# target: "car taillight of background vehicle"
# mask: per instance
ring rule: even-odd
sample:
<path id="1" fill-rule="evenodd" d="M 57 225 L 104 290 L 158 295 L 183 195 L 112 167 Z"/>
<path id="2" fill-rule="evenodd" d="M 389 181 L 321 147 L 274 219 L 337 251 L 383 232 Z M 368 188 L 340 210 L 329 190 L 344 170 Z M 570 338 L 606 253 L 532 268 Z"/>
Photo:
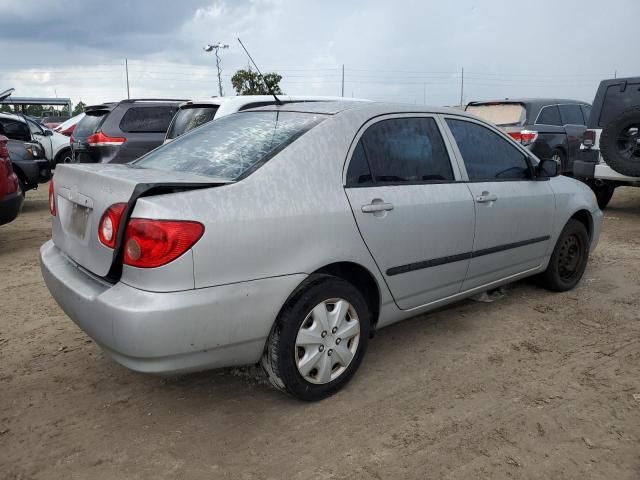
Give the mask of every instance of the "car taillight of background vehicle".
<path id="1" fill-rule="evenodd" d="M 536 140 L 538 136 L 538 132 L 534 131 L 527 130 L 523 130 L 519 132 L 509 132 L 509 136 L 510 136 L 515 140 L 526 146 L 532 144 Z"/>
<path id="2" fill-rule="evenodd" d="M 50 212 L 52 216 L 56 216 L 57 214 L 55 199 L 55 192 L 54 183 L 53 179 L 52 179 L 49 184 L 49 206 Z"/>
<path id="3" fill-rule="evenodd" d="M 101 243 L 106 246 L 112 249 L 115 248 L 120 220 L 124 211 L 127 207 L 127 203 L 118 203 L 110 206 L 102 216 L 98 226 L 98 236 Z"/>
<path id="4" fill-rule="evenodd" d="M 586 149 L 590 149 L 595 146 L 596 132 L 593 130 L 586 130 L 584 134 L 583 135 L 583 139 L 582 143 L 583 145 Z"/>
<path id="5" fill-rule="evenodd" d="M 126 138 L 122 137 L 110 137 L 106 135 L 102 132 L 97 132 L 87 137 L 86 143 L 90 146 L 117 146 L 121 145 L 126 142 Z"/>
<path id="6" fill-rule="evenodd" d="M 156 220 L 149 219 L 133 218 L 128 223 L 125 233 L 125 239 L 124 264 L 140 268 L 152 268 L 166 265 L 183 254 L 189 249 L 200 239 L 204 232 L 204 227 L 200 222 L 184 221 Z"/>

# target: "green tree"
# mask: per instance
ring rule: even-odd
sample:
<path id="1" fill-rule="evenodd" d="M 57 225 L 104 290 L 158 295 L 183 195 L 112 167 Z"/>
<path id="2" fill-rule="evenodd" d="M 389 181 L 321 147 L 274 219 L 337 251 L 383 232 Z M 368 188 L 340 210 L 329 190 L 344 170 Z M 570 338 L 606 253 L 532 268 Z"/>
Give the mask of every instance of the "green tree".
<path id="1" fill-rule="evenodd" d="M 41 117 L 44 110 L 44 107 L 41 105 L 28 105 L 26 108 L 26 114 L 35 117 Z"/>
<path id="2" fill-rule="evenodd" d="M 276 73 L 268 73 L 264 75 L 264 82 L 258 73 L 250 69 L 245 70 L 241 69 L 236 72 L 231 79 L 232 85 L 238 95 L 266 95 L 272 93 L 279 94 L 283 94 L 279 84 L 283 77 Z M 265 83 L 271 87 L 272 92 L 270 92 Z"/>
<path id="3" fill-rule="evenodd" d="M 1 105 L 0 106 L 0 112 L 13 113 L 13 111 L 9 105 L 3 104 Z"/>
<path id="4" fill-rule="evenodd" d="M 86 104 L 81 101 L 79 101 L 74 108 L 72 114 L 72 116 L 79 115 L 77 114 L 83 113 L 86 107 Z"/>

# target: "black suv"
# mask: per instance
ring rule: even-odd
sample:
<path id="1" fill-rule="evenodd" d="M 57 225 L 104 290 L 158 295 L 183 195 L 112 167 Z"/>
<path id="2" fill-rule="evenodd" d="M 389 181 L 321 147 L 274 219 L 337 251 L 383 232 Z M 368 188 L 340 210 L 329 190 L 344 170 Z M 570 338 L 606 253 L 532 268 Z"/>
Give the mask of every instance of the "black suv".
<path id="1" fill-rule="evenodd" d="M 590 113 L 591 107 L 588 103 L 574 100 L 538 98 L 528 99 L 509 99 L 485 102 L 472 102 L 468 104 L 465 110 L 495 124 L 501 128 L 513 138 L 524 145 L 541 159 L 550 158 L 559 162 L 561 166 L 560 173 L 571 176 L 573 172 L 573 164 L 578 154 L 582 139 Z"/>
<path id="2" fill-rule="evenodd" d="M 71 139 L 73 161 L 83 163 L 128 163 L 162 144 L 168 127 L 180 104 L 186 100 L 132 99 L 123 101 L 90 106 L 85 109 L 85 116 L 77 125 Z"/>

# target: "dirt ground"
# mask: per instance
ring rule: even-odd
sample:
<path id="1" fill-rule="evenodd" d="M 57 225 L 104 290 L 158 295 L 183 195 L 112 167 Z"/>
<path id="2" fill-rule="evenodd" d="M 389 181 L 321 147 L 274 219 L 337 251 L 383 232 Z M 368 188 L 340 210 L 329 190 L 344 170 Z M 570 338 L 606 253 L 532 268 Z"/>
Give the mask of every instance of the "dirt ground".
<path id="1" fill-rule="evenodd" d="M 37 249 L 51 234 L 45 187 L 29 193 L 20 219 L 0 229 L 0 479 L 286 479 L 403 479 L 640 479 L 640 189 L 619 189 L 606 213 L 603 234 L 579 289 L 563 294 L 551 294 L 526 281 L 509 286 L 505 297 L 490 303 L 470 301 L 381 330 L 371 344 L 359 373 L 342 393 L 317 404 L 300 403 L 268 387 L 256 367 L 208 372 L 170 379 L 132 373 L 105 357 L 97 346 L 65 316 L 47 292 L 39 271 Z"/>

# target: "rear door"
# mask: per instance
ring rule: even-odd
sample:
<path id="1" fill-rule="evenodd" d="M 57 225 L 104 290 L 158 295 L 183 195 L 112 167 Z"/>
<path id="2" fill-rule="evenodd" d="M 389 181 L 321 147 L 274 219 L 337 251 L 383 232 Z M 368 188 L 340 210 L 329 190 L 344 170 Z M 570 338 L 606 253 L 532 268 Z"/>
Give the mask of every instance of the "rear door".
<path id="1" fill-rule="evenodd" d="M 457 154 L 461 159 L 468 178 L 468 187 L 475 202 L 475 235 L 469 269 L 462 290 L 468 290 L 536 268 L 542 263 L 548 250 L 555 212 L 555 197 L 548 181 L 533 180 L 533 171 L 526 154 L 496 129 L 485 124 L 466 118 L 447 116 L 446 123 L 457 148 Z"/>
<path id="2" fill-rule="evenodd" d="M 468 267 L 474 232 L 474 205 L 469 191 L 465 183 L 456 183 L 460 178 L 460 172 L 451 152 L 443 139 L 438 120 L 432 116 L 395 115 L 373 120 L 363 128 L 355 140 L 350 154 L 346 176 L 346 193 L 362 237 L 381 271 L 398 306 L 402 309 L 409 309 L 459 293 Z"/>
<path id="3" fill-rule="evenodd" d="M 123 103 L 115 110 L 103 127 L 104 133 L 112 137 L 123 137 L 127 140 L 121 145 L 116 155 L 108 161 L 112 163 L 126 163 L 136 159 L 162 144 L 171 121 L 178 109 L 178 104 L 172 105 L 146 105 L 142 102 L 139 103 Z"/>

